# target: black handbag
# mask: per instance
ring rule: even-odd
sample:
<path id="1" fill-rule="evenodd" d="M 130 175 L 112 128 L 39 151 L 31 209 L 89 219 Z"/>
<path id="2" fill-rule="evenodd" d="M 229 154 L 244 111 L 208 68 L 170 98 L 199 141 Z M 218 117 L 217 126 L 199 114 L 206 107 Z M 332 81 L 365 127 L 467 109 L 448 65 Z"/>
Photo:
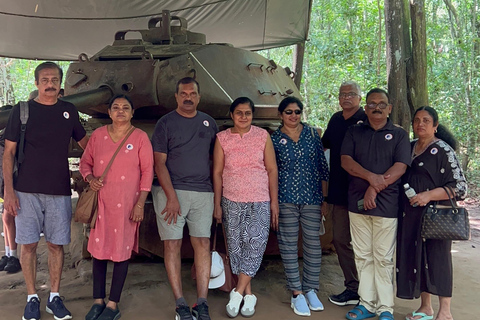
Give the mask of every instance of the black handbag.
<path id="1" fill-rule="evenodd" d="M 470 236 L 470 228 L 468 212 L 466 208 L 460 207 L 457 205 L 455 199 L 453 198 L 455 193 L 450 187 L 450 193 L 446 187 L 442 187 L 448 195 L 451 205 L 440 205 L 438 202 L 430 203 L 426 208 L 423 215 L 421 235 L 423 239 L 452 240 L 469 240 Z"/>

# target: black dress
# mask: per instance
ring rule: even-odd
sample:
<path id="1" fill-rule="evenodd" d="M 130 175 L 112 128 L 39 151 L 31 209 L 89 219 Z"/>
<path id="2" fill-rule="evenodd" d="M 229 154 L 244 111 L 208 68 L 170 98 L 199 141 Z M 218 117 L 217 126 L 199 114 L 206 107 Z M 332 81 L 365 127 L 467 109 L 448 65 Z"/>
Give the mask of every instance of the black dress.
<path id="1" fill-rule="evenodd" d="M 438 296 L 451 297 L 453 277 L 451 251 L 451 241 L 445 240 L 427 240 L 423 242 L 420 234 L 422 213 L 426 207 L 412 207 L 404 194 L 403 199 L 403 214 L 399 215 L 397 247 L 397 271 L 396 275 L 397 283 L 397 297 L 407 299 L 419 298 L 421 292 L 427 292 Z M 457 199 L 465 199 L 467 188 L 466 180 L 453 150 L 448 144 L 440 139 L 433 143 L 421 154 L 413 158 L 411 166 L 405 176 L 405 180 L 417 193 L 443 186 L 451 186 L 455 191 Z M 416 142 L 412 141 L 412 151 Z"/>

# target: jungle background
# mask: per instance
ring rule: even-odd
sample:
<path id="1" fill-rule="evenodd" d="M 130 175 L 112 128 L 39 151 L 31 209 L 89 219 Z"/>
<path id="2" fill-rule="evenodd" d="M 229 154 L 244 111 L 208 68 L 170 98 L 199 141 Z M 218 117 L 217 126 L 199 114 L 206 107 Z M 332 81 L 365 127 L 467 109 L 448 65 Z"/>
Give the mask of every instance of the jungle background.
<path id="1" fill-rule="evenodd" d="M 393 96 L 393 103 L 398 112 L 393 115 L 393 120 L 408 129 L 411 112 L 422 105 L 430 105 L 438 110 L 441 122 L 449 127 L 460 143 L 459 155 L 470 186 L 470 198 L 480 197 L 480 160 L 479 156 L 480 98 L 479 78 L 480 58 L 480 29 L 479 0 L 336 0 L 313 0 L 308 41 L 304 44 L 305 50 L 300 88 L 305 104 L 304 120 L 314 125 L 325 128 L 331 115 L 338 110 L 338 87 L 343 81 L 352 80 L 357 81 L 365 93 L 370 89 L 378 86 L 388 89 Z M 14 104 L 27 98 L 29 93 L 34 89 L 34 69 L 40 61 L 0 58 L 0 105 Z M 292 67 L 297 45 L 261 51 L 261 54 L 276 61 L 278 65 Z M 60 61 L 60 65 L 66 72 L 69 62 Z"/>

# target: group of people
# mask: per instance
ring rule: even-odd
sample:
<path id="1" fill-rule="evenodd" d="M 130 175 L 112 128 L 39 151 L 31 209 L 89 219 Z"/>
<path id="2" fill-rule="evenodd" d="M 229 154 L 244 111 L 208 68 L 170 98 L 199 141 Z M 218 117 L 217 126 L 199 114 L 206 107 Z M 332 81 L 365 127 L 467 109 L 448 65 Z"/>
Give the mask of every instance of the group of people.
<path id="1" fill-rule="evenodd" d="M 414 133 L 419 138 L 410 144 L 406 131 L 392 123 L 388 117 L 392 109 L 387 91 L 377 88 L 367 92 L 365 109 L 360 108 L 361 89 L 354 81 L 341 84 L 338 98 L 342 110 L 333 115 L 323 136 L 314 128 L 302 121 L 303 103 L 295 97 L 287 97 L 279 105 L 278 112 L 283 124 L 272 134 L 252 124 L 255 110 L 254 102 L 248 97 L 236 98 L 229 108 L 233 126 L 220 132 L 214 119 L 197 109 L 200 99 L 200 83 L 189 77 L 178 80 L 175 96 L 178 107 L 158 120 L 151 141 L 145 132 L 131 125 L 135 107 L 127 95 L 113 97 L 107 110 L 112 123 L 97 129 L 88 139 L 73 105 L 58 99 L 63 72 L 55 63 L 47 62 L 39 65 L 34 74 L 39 96 L 29 101 L 30 113 L 25 138 L 25 160 L 19 168 L 15 184 L 13 180 L 14 162 L 21 129 L 19 105 L 13 108 L 5 133 L 4 175 L 5 179 L 5 211 L 16 219 L 16 242 L 22 245 L 21 262 L 28 295 L 23 320 L 40 320 L 40 299 L 35 288 L 36 250 L 42 231 L 47 242 L 51 292 L 45 309 L 58 320 L 72 319 L 59 294 L 63 257 L 63 246 L 70 242 L 71 207 L 67 155 L 69 140 L 73 137 L 85 150 L 80 163 L 80 172 L 93 190 L 98 192 L 98 217 L 89 237 L 88 250 L 93 256 L 93 304 L 85 320 L 117 320 L 121 315 L 118 305 L 128 270 L 128 260 L 138 248 L 138 228 L 144 217 L 145 200 L 151 190 L 159 235 L 163 241 L 165 267 L 175 300 L 175 316 L 177 320 L 210 320 L 207 299 L 211 265 L 210 252 L 210 234 L 213 219 L 224 224 L 231 271 L 238 276 L 238 283 L 229 295 L 226 312 L 229 317 L 254 316 L 257 299 L 252 290 L 252 281 L 260 267 L 271 229 L 276 230 L 293 312 L 305 317 L 324 308 L 318 296 L 322 252 L 319 236 L 328 202 L 333 208 L 333 241 L 345 279 L 345 291 L 328 298 L 335 305 L 357 305 L 346 314 L 347 319 L 365 319 L 378 315 L 380 320 L 393 320 L 394 277 L 394 252 L 397 244 L 397 296 L 403 298 L 422 298 L 420 308 L 406 317 L 410 320 L 433 320 L 431 294 L 440 296 L 440 306 L 436 320 L 451 319 L 452 268 L 449 241 L 420 240 L 420 221 L 423 209 L 429 202 L 449 199 L 442 186 L 450 186 L 455 198 L 465 198 L 466 182 L 454 153 L 455 145 L 451 136 L 438 122 L 438 116 L 433 108 L 423 107 L 417 110 L 412 121 Z M 181 275 L 181 249 L 185 223 L 188 227 L 196 268 L 197 300 L 191 309 L 183 294 Z M 108 260 L 114 264 L 109 298 L 106 302 L 106 277 Z M 418 193 L 408 201 L 400 189 L 402 182 L 408 182 Z M 297 246 L 300 228 L 302 232 L 303 272 L 300 276 Z M 323 149 L 330 149 L 330 168 Z"/>

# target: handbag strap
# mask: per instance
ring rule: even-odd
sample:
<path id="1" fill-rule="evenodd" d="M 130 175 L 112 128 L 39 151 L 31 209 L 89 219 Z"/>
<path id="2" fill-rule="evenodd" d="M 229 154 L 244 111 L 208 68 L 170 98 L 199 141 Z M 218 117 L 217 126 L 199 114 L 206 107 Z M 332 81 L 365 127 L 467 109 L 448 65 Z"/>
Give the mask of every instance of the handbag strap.
<path id="1" fill-rule="evenodd" d="M 126 141 L 133 132 L 135 129 L 136 128 L 132 126 L 132 127 L 116 150 L 111 159 L 100 178 L 99 179 L 100 182 L 102 182 L 111 166 L 116 156 L 119 152 L 122 147 L 125 143 Z"/>
<path id="2" fill-rule="evenodd" d="M 216 251 L 217 234 L 218 224 L 218 222 L 216 222 L 214 232 L 214 236 L 213 240 L 212 251 Z"/>
<path id="3" fill-rule="evenodd" d="M 227 242 L 227 238 L 224 226 L 222 223 L 223 236 L 224 240 L 225 250 L 226 251 L 225 254 L 227 260 L 229 260 L 228 246 Z"/>
<path id="4" fill-rule="evenodd" d="M 453 200 L 454 200 L 454 196 L 455 194 L 453 190 L 450 186 L 444 187 L 446 186 L 442 186 L 442 187 L 445 191 L 447 194 L 449 200 L 450 200 L 452 207 L 452 208 L 457 209 L 457 206 Z"/>

